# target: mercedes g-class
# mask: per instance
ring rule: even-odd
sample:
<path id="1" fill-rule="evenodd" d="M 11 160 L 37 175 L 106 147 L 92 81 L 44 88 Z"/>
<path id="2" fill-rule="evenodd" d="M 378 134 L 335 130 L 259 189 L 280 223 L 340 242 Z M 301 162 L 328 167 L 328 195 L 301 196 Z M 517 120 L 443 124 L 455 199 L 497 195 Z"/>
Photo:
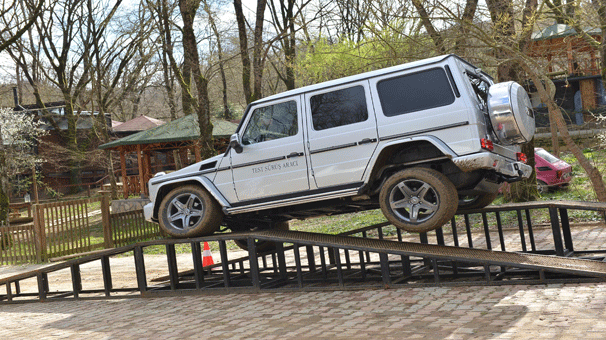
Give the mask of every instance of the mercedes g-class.
<path id="1" fill-rule="evenodd" d="M 225 153 L 169 174 L 159 173 L 148 182 L 151 203 L 144 207 L 146 219 L 159 223 L 165 232 L 175 237 L 188 237 L 212 234 L 222 226 L 233 231 L 272 228 L 288 229 L 288 220 L 346 213 L 379 208 L 392 224 L 406 231 L 425 232 L 439 227 L 451 219 L 457 211 L 484 207 L 493 201 L 501 183 L 517 181 L 531 174 L 532 168 L 526 164 L 518 144 L 530 142 L 535 132 L 534 116 L 526 90 L 514 82 L 494 83 L 489 75 L 455 55 L 445 55 L 308 86 L 267 97 L 249 105 Z"/>

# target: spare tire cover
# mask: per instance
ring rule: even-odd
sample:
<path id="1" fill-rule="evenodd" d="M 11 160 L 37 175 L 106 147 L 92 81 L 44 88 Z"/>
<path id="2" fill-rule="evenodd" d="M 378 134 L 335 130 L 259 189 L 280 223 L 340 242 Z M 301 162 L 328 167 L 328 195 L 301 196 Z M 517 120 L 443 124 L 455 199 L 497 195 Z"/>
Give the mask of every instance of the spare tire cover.
<path id="1" fill-rule="evenodd" d="M 530 100 L 526 90 L 516 82 L 510 81 L 492 85 L 489 89 L 488 100 L 488 108 L 490 118 L 494 132 L 501 144 L 509 145 L 526 143 L 531 140 L 535 132 L 535 119 Z"/>

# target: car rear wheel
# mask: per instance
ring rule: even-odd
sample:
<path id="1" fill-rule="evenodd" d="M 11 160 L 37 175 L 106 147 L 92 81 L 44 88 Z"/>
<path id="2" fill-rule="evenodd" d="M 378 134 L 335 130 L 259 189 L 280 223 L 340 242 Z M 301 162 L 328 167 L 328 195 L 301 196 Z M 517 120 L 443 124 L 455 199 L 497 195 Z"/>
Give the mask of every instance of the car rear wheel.
<path id="1" fill-rule="evenodd" d="M 386 181 L 381 189 L 379 197 L 381 209 L 386 218 L 396 227 L 409 232 L 426 232 L 440 227 L 452 218 L 456 212 L 458 203 L 458 196 L 455 186 L 449 181 L 447 177 L 435 170 L 426 168 L 411 168 L 395 173 Z"/>
<path id="2" fill-rule="evenodd" d="M 540 194 L 544 194 L 548 192 L 549 190 L 548 184 L 541 180 L 538 180 L 537 178 L 537 190 Z"/>
<path id="3" fill-rule="evenodd" d="M 187 185 L 172 190 L 162 201 L 159 208 L 159 224 L 164 231 L 171 236 L 181 238 L 210 235 L 219 229 L 223 214 L 219 205 L 210 195 L 207 191 L 200 187 L 195 185 Z"/>

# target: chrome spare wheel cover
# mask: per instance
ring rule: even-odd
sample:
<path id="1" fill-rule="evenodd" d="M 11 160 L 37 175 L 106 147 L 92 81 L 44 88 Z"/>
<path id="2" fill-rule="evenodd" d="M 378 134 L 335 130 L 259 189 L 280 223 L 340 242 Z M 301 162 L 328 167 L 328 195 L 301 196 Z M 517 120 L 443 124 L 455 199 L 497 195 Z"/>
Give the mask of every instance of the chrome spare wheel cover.
<path id="1" fill-rule="evenodd" d="M 501 144 L 508 145 L 519 144 L 529 142 L 532 138 L 535 132 L 535 119 L 530 99 L 525 89 L 516 82 L 510 81 L 492 85 L 489 89 L 488 102 L 488 108 L 490 115 L 490 119 L 496 136 Z"/>
<path id="2" fill-rule="evenodd" d="M 192 193 L 185 193 L 179 195 L 172 199 L 168 206 L 167 217 L 170 224 L 174 229 L 183 230 L 191 229 L 192 227 L 196 226 L 201 219 L 204 213 L 204 206 L 200 197 Z"/>
<path id="3" fill-rule="evenodd" d="M 439 198 L 434 188 L 426 182 L 415 179 L 409 179 L 401 182 L 394 186 L 389 195 L 389 203 L 392 211 L 397 217 L 407 222 L 415 224 L 419 224 L 424 222 L 431 218 L 437 211 L 440 203 Z"/>

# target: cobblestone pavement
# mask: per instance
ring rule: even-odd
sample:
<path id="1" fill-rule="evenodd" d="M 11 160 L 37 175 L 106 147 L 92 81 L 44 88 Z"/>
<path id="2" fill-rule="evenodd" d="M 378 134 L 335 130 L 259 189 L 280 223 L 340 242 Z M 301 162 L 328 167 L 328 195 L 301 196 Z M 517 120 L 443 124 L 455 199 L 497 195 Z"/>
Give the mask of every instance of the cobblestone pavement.
<path id="1" fill-rule="evenodd" d="M 354 291 L 241 294 L 155 298 L 132 298 L 105 300 L 65 301 L 8 305 L 0 305 L 0 339 L 154 339 L 158 338 L 269 339 L 508 339 L 606 339 L 606 283 L 590 284 L 496 286 L 492 287 L 441 287 Z M 574 228 L 575 248 L 604 248 L 606 240 L 606 229 L 602 227 Z M 0 276 L 11 275 L 26 268 L 12 267 L 0 267 Z M 549 242 L 549 229 L 536 232 L 537 243 Z M 520 237 L 516 230 L 506 234 L 506 243 Z M 132 258 L 111 258 L 118 264 L 122 261 L 132 266 Z M 146 258 L 146 265 L 153 266 L 154 260 Z M 61 278 L 48 276 L 51 283 Z M 474 244 L 481 244 L 481 236 Z"/>
<path id="2" fill-rule="evenodd" d="M 388 290 L 320 292 L 273 293 L 112 300 L 36 303 L 0 306 L 0 339 L 164 339 L 168 338 L 189 339 L 199 338 L 214 339 L 464 339 L 603 339 L 606 334 L 606 284 L 572 284 L 568 285 L 487 287 L 411 288 Z"/>

